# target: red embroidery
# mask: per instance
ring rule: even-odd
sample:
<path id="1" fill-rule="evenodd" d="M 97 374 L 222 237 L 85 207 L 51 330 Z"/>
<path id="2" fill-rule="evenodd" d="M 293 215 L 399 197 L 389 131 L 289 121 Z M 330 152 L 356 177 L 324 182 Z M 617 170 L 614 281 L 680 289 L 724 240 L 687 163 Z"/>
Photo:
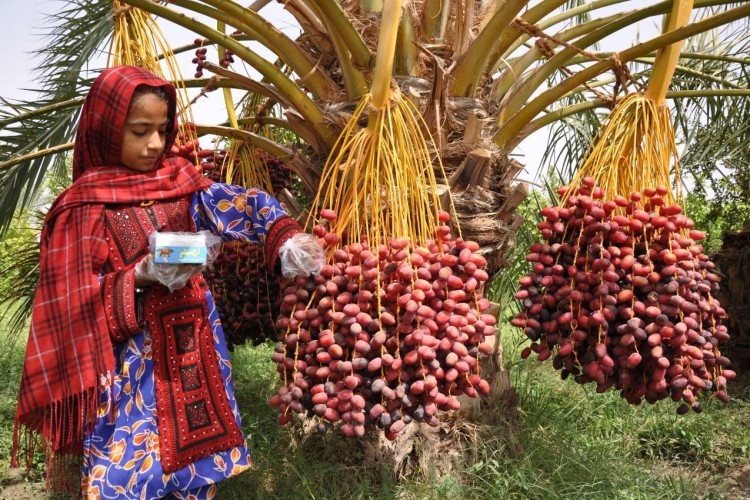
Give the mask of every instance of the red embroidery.
<path id="1" fill-rule="evenodd" d="M 128 271 L 107 273 L 104 277 L 101 284 L 101 292 L 107 318 L 111 339 L 120 342 L 142 330 L 140 318 L 136 309 L 134 279 L 133 273 Z"/>
<path id="2" fill-rule="evenodd" d="M 196 350 L 195 327 L 194 323 L 192 322 L 173 326 L 174 330 L 177 354 L 184 355 L 192 352 Z"/>
<path id="3" fill-rule="evenodd" d="M 186 287 L 170 294 L 164 287 L 152 287 L 146 298 L 146 315 L 149 327 L 153 332 L 157 409 L 162 465 L 166 473 L 173 472 L 205 456 L 241 445 L 244 439 L 231 410 L 222 379 L 217 355 L 213 343 L 213 335 L 208 323 L 204 292 L 197 281 L 193 280 Z"/>
<path id="4" fill-rule="evenodd" d="M 146 207 L 132 205 L 110 206 L 105 209 L 105 235 L 110 251 L 108 266 L 108 270 L 120 270 L 133 264 L 143 256 L 148 251 L 148 238 L 153 231 L 163 231 L 188 232 L 194 230 L 193 222 L 189 214 L 188 197 L 153 204 Z"/>
<path id="5" fill-rule="evenodd" d="M 195 403 L 186 405 L 186 411 L 188 426 L 191 433 L 198 429 L 206 426 L 210 424 L 210 420 L 208 414 L 205 401 L 202 400 Z"/>
<path id="6" fill-rule="evenodd" d="M 273 221 L 267 235 L 265 245 L 265 252 L 269 267 L 272 271 L 274 269 L 278 256 L 279 251 L 285 242 L 289 240 L 293 235 L 302 231 L 296 220 L 287 216 L 282 216 Z"/>
<path id="7" fill-rule="evenodd" d="M 200 288 L 203 281 L 200 277 L 194 279 L 183 289 L 170 294 L 166 288 L 156 285 L 149 287 L 143 306 L 147 327 L 152 332 L 158 423 L 162 465 L 165 473 L 173 472 L 210 454 L 240 446 L 245 441 L 231 410 L 224 385 L 209 323 L 204 291 Z M 177 200 L 156 203 L 148 207 L 132 206 L 111 206 L 106 209 L 106 225 L 105 234 L 110 250 L 109 260 L 105 266 L 111 272 L 130 268 L 148 249 L 147 237 L 154 231 L 194 231 L 194 224 L 190 217 L 187 196 Z M 132 290 L 123 292 L 132 294 Z"/>
<path id="8" fill-rule="evenodd" d="M 199 373 L 199 368 L 197 364 L 193 364 L 180 367 L 180 378 L 183 391 L 188 392 L 201 388 L 201 383 Z"/>

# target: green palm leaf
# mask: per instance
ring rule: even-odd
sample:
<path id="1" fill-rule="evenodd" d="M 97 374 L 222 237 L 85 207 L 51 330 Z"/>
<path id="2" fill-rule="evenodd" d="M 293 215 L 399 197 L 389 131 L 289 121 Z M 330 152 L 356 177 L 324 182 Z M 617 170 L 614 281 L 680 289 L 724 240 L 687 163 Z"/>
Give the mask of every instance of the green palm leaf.
<path id="1" fill-rule="evenodd" d="M 536 130 L 551 124 L 543 172 L 550 166 L 554 182 L 567 182 L 572 176 L 606 115 L 605 103 L 592 89 L 611 96 L 615 80 L 599 73 L 610 67 L 598 61 L 611 55 L 597 52 L 597 44 L 603 37 L 629 27 L 634 22 L 670 11 L 672 1 L 662 0 L 636 12 L 626 0 L 541 0 L 537 2 L 483 2 L 487 18 L 474 17 L 472 37 L 458 38 L 468 25 L 453 27 L 457 3 L 429 0 L 409 4 L 415 29 L 402 28 L 397 57 L 405 74 L 394 78 L 406 91 L 422 93 L 414 98 L 445 136 L 447 146 L 486 147 L 493 136 L 504 146 L 517 144 Z M 351 101 L 368 89 L 379 14 L 367 10 L 362 2 L 323 0 L 289 0 L 283 3 L 300 23 L 302 35 L 286 39 L 260 17 L 238 3 L 227 0 L 180 0 L 175 2 L 123 1 L 156 13 L 234 51 L 240 60 L 264 74 L 263 88 L 284 115 L 268 123 L 268 127 L 290 129 L 301 139 L 291 148 L 278 142 L 262 144 L 294 157 L 295 165 L 314 174 L 324 163 L 334 139 L 352 109 Z M 49 17 L 47 47 L 40 52 L 38 97 L 29 102 L 0 101 L 0 231 L 7 228 L 18 208 L 27 207 L 51 173 L 61 175 L 66 145 L 72 141 L 81 100 L 89 85 L 89 70 L 112 33 L 112 1 L 69 0 L 63 12 Z M 739 151 L 720 150 L 715 137 L 746 142 L 747 118 L 747 56 L 750 45 L 746 19 L 720 27 L 746 12 L 746 3 L 726 0 L 696 0 L 701 18 L 724 12 L 729 14 L 699 27 L 715 27 L 688 40 L 673 83 L 674 110 L 682 144 L 700 144 L 703 149 L 688 149 L 685 169 L 698 179 L 717 157 L 729 165 L 739 165 Z M 533 42 L 502 9 L 512 5 L 524 19 L 551 34 L 557 34 L 591 52 L 584 54 L 554 45 L 555 55 L 548 61 Z M 632 75 L 643 82 L 647 78 L 658 43 L 649 41 L 648 49 L 630 50 Z M 493 171 L 493 185 L 483 185 L 501 206 L 507 194 L 510 174 Z M 200 11 L 226 23 L 228 28 L 244 27 L 243 33 L 229 37 L 192 17 Z M 251 88 L 237 76 L 243 69 L 233 67 L 217 84 L 248 92 Z M 280 61 L 261 61 L 251 41 L 261 39 Z M 468 121 L 461 113 L 481 120 L 481 130 L 470 139 L 465 136 Z M 457 168 L 464 158 L 440 149 L 444 165 Z M 525 254 L 520 245 L 505 260 L 516 259 Z M 199 131 L 222 131 L 213 124 L 203 124 Z M 451 5 L 452 15 L 439 15 L 443 5 Z M 473 108 L 468 113 L 460 106 L 470 101 Z M 257 136 L 245 135 L 242 140 L 261 141 Z M 209 81 L 192 81 L 191 85 L 206 85 Z M 253 3 L 257 9 L 266 4 L 263 0 Z M 492 29 L 510 23 L 506 30 Z M 414 47 L 424 49 L 415 56 Z M 599 12 L 609 6 L 606 16 Z M 461 89 L 460 96 L 450 90 Z"/>
<path id="2" fill-rule="evenodd" d="M 87 91 L 89 84 L 82 76 L 99 54 L 112 31 L 112 2 L 92 2 L 84 0 L 68 1 L 66 9 L 49 17 L 47 29 L 49 42 L 38 54 L 42 61 L 37 70 L 39 85 L 36 91 L 39 96 L 32 101 L 14 102 L 2 99 L 0 105 L 0 232 L 7 229 L 17 208 L 27 206 L 39 190 L 47 173 L 50 169 L 59 171 L 64 162 L 56 155 L 43 156 L 16 164 L 13 159 L 70 142 L 74 134 L 78 116 L 80 99 Z M 54 106 L 65 102 L 74 103 L 70 106 Z"/>

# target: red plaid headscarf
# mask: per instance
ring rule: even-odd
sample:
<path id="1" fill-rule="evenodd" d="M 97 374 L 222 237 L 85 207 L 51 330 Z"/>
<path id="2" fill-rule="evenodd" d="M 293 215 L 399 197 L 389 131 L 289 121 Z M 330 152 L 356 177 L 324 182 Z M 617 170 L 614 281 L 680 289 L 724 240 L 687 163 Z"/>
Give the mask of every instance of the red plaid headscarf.
<path id="1" fill-rule="evenodd" d="M 40 278 L 36 293 L 17 409 L 13 456 L 16 463 L 23 425 L 34 434 L 40 434 L 52 453 L 81 454 L 84 433 L 93 423 L 98 403 L 98 380 L 114 369 L 115 363 L 101 296 L 98 277 L 107 257 L 107 247 L 104 237 L 104 205 L 171 199 L 190 194 L 209 185 L 211 181 L 204 177 L 186 160 L 163 156 L 157 168 L 147 173 L 136 172 L 120 165 L 122 131 L 134 91 L 141 85 L 165 88 L 169 97 L 170 126 L 165 151 L 169 150 L 177 135 L 176 95 L 173 85 L 140 68 L 132 67 L 117 67 L 106 70 L 95 80 L 84 104 L 75 142 L 73 169 L 74 183 L 56 199 L 46 218 L 41 237 L 40 262 Z"/>

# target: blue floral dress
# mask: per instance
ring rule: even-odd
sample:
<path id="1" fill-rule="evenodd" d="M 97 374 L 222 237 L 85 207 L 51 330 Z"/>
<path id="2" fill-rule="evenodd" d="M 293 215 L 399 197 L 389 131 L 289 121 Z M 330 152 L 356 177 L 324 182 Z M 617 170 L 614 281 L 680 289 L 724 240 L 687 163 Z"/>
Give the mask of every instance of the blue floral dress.
<path id="1" fill-rule="evenodd" d="M 140 207 L 107 207 L 107 238 L 111 245 L 113 254 L 119 255 L 102 274 L 101 281 L 105 296 L 113 300 L 109 321 L 116 361 L 114 373 L 100 381 L 100 404 L 94 430 L 85 437 L 82 474 L 82 497 L 87 498 L 155 499 L 168 496 L 193 499 L 214 498 L 217 483 L 251 468 L 251 460 L 246 439 L 241 436 L 241 444 L 203 457 L 177 470 L 165 474 L 162 464 L 157 407 L 153 333 L 139 321 L 138 300 L 130 300 L 127 293 L 128 283 L 132 283 L 132 269 L 127 264 L 146 249 L 132 250 L 144 242 L 135 242 L 134 228 L 153 226 L 157 230 L 184 230 L 175 221 L 194 226 L 195 230 L 209 230 L 227 240 L 244 240 L 262 244 L 271 226 L 286 215 L 281 204 L 263 191 L 216 183 L 186 199 Z M 228 403 L 237 426 L 241 430 L 239 413 L 235 400 L 230 361 L 222 327 L 210 291 L 204 291 L 213 345 Z M 117 294 L 123 287 L 127 292 Z"/>

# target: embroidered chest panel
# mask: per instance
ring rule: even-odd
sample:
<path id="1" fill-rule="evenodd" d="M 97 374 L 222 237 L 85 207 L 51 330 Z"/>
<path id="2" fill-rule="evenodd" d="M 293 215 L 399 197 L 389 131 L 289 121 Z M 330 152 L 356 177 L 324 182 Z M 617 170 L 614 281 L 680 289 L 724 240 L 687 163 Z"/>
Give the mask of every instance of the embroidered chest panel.
<path id="1" fill-rule="evenodd" d="M 156 202 L 148 206 L 130 205 L 113 205 L 105 207 L 105 234 L 109 247 L 109 258 L 106 265 L 107 271 L 116 271 L 128 268 L 148 251 L 148 236 L 154 231 L 185 232 L 193 232 L 195 228 L 194 223 L 189 213 L 189 202 L 188 197 L 182 197 L 178 199 Z"/>

